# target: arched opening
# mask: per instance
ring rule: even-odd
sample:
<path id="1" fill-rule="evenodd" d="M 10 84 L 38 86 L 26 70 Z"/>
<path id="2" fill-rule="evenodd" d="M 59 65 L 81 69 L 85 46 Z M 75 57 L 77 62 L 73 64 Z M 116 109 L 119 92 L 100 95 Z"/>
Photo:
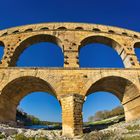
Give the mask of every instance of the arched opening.
<path id="1" fill-rule="evenodd" d="M 31 28 L 27 29 L 23 32 L 32 32 L 34 30 Z"/>
<path id="2" fill-rule="evenodd" d="M 129 35 L 125 32 L 122 32 L 122 35 L 128 36 Z"/>
<path id="3" fill-rule="evenodd" d="M 83 27 L 76 27 L 75 30 L 84 30 Z"/>
<path id="4" fill-rule="evenodd" d="M 114 34 L 116 32 L 112 30 L 108 30 L 108 33 L 110 33 Z"/>
<path id="5" fill-rule="evenodd" d="M 52 43 L 51 43 L 41 42 L 43 43 L 39 43 L 32 45 L 26 49 L 25 50 L 20 56 L 17 62 L 17 66 L 28 67 L 26 66 L 35 67 L 33 66 L 40 67 L 63 67 L 64 60 L 62 51 L 61 50 L 58 46 Z"/>
<path id="6" fill-rule="evenodd" d="M 39 29 L 42 31 L 46 31 L 50 29 L 48 27 L 44 27 Z"/>
<path id="7" fill-rule="evenodd" d="M 37 35 L 30 37 L 21 42 L 21 43 L 16 49 L 11 59 L 10 66 L 16 66 L 14 65 L 21 66 L 32 66 L 49 67 L 63 67 L 64 61 L 64 57 L 62 52 L 62 48 L 60 44 L 61 41 L 57 38 L 53 36 L 49 35 Z"/>
<path id="8" fill-rule="evenodd" d="M 140 62 L 140 42 L 136 42 L 134 45 L 135 53 L 139 62 Z"/>
<path id="9" fill-rule="evenodd" d="M 90 124 L 95 124 L 95 122 L 100 121 L 117 116 L 122 115 L 122 119 L 124 119 L 123 111 L 122 113 L 120 112 L 110 112 L 114 109 L 118 107 L 122 107 L 123 110 L 123 108 L 121 102 L 117 97 L 110 92 L 99 91 L 97 92 L 96 92 L 87 96 L 87 98 L 83 106 L 83 116 L 84 120 L 82 121 L 87 122 Z M 101 114 L 102 113 L 104 112 L 106 114 Z M 89 108 L 90 106 L 90 110 L 89 112 Z M 98 115 L 99 114 L 99 117 Z M 100 114 L 99 113 L 100 112 Z"/>
<path id="10" fill-rule="evenodd" d="M 96 32 L 100 32 L 101 30 L 97 28 L 93 28 L 93 31 Z"/>
<path id="11" fill-rule="evenodd" d="M 16 121 L 19 123 L 17 124 L 22 123 L 29 128 L 38 128 L 44 127 L 48 128 L 48 125 L 57 125 L 58 130 L 59 129 L 61 128 L 61 121 L 62 123 L 61 116 L 61 107 L 59 101 L 53 96 L 46 92 L 33 92 L 23 98 L 20 102 L 18 106 L 16 118 Z M 20 113 L 22 113 L 26 114 L 25 116 L 21 116 Z M 55 130 L 56 128 L 56 127 L 54 128 Z M 59 128 L 58 127 L 59 124 Z"/>
<path id="12" fill-rule="evenodd" d="M 100 127 L 101 126 L 97 124 L 100 124 L 104 125 L 104 127 L 106 127 L 111 124 L 112 124 L 117 121 L 126 120 L 127 122 L 130 118 L 128 117 L 132 116 L 131 112 L 128 111 L 130 107 L 129 101 L 133 98 L 133 95 L 134 93 L 138 95 L 139 93 L 138 89 L 137 88 L 132 82 L 127 79 L 121 77 L 115 76 L 107 76 L 109 77 L 105 77 L 98 80 L 93 84 L 90 87 L 87 92 L 87 97 L 85 102 L 83 106 L 83 121 L 87 123 L 84 124 L 87 125 L 94 129 L 96 129 Z M 116 108 L 120 110 L 121 109 L 121 112 L 118 113 L 113 110 L 113 114 L 110 115 L 112 109 L 116 109 Z M 111 119 L 113 121 L 108 121 L 106 126 L 106 124 L 104 124 L 106 118 L 111 118 Z M 96 118 L 100 116 L 101 115 L 103 115 L 99 118 Z M 117 116 L 116 118 L 112 118 L 112 117 L 114 117 Z M 124 115 L 123 113 L 124 111 Z M 124 118 L 125 116 L 125 120 Z"/>
<path id="13" fill-rule="evenodd" d="M 59 27 L 56 29 L 61 30 L 67 30 L 67 28 L 62 26 L 63 27 Z"/>
<path id="14" fill-rule="evenodd" d="M 4 52 L 4 43 L 0 41 L 0 64 L 3 62 L 1 62 Z"/>
<path id="15" fill-rule="evenodd" d="M 17 108 L 18 107 L 23 109 L 18 115 L 21 113 L 28 115 L 28 117 L 29 119 L 29 115 L 33 115 L 35 118 L 39 118 L 40 122 L 39 120 L 40 123 L 37 122 L 37 124 L 45 124 L 46 126 L 47 122 L 50 122 L 52 124 L 58 122 L 60 122 L 56 124 L 59 124 L 59 130 L 61 127 L 61 108 L 59 103 L 57 99 L 56 100 L 56 95 L 55 91 L 51 85 L 49 83 L 42 79 L 30 76 L 24 76 L 26 77 L 21 77 L 16 79 L 12 81 L 8 84 L 5 87 L 2 91 L 1 100 L 3 100 L 3 110 L 5 109 L 7 110 L 2 112 L 4 113 L 0 115 L 0 121 L 16 121 L 16 117 L 18 121 L 18 123 L 22 123 L 21 122 L 26 124 L 30 122 L 30 123 L 33 122 L 28 120 L 26 123 L 27 118 L 23 115 L 19 120 L 19 116 L 18 117 L 16 116 Z M 7 101 L 8 99 L 8 103 Z"/>
<path id="16" fill-rule="evenodd" d="M 138 38 L 140 38 L 138 36 L 134 34 L 133 37 Z"/>
<path id="17" fill-rule="evenodd" d="M 123 61 L 119 55 L 121 48 L 121 47 L 118 43 L 111 39 L 106 37 L 100 36 L 90 36 L 92 37 L 88 37 L 81 42 L 81 45 L 79 49 L 79 56 L 80 62 L 79 60 L 80 66 L 81 67 L 105 67 L 124 68 L 124 66 Z"/>
<path id="18" fill-rule="evenodd" d="M 21 32 L 18 30 L 16 30 L 11 33 L 15 34 Z"/>
<path id="19" fill-rule="evenodd" d="M 4 36 L 8 35 L 8 32 L 6 32 L 1 35 Z"/>

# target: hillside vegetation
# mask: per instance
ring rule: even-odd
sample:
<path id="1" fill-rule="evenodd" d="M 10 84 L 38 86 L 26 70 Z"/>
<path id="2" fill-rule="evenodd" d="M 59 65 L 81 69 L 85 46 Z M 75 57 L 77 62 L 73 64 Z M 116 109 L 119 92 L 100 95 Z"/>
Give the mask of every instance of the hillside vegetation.
<path id="1" fill-rule="evenodd" d="M 119 106 L 109 111 L 108 110 L 100 111 L 96 112 L 95 115 L 91 116 L 88 118 L 88 122 L 98 121 L 109 118 L 116 116 L 124 115 L 124 110 L 122 106 Z"/>
<path id="2" fill-rule="evenodd" d="M 47 125 L 60 126 L 61 128 L 61 123 L 60 122 L 56 122 L 42 121 L 38 118 L 32 115 L 30 115 L 24 112 L 20 109 L 17 109 L 16 118 L 18 125 L 30 126 L 31 125 Z"/>

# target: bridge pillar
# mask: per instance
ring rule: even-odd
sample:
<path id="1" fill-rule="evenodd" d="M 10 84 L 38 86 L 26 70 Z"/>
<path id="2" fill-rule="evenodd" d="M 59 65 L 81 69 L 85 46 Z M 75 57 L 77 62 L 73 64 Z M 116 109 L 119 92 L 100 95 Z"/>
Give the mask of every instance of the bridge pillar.
<path id="1" fill-rule="evenodd" d="M 79 66 L 79 60 L 78 51 L 72 51 L 74 52 L 69 51 L 65 51 L 64 54 L 64 60 L 65 58 L 64 63 L 64 67 L 73 67 L 78 68 Z"/>
<path id="2" fill-rule="evenodd" d="M 66 136 L 71 137 L 78 135 L 82 135 L 83 133 L 83 127 L 82 110 L 83 103 L 84 101 L 83 96 L 76 94 L 72 94 L 68 95 L 61 97 L 60 102 L 61 100 L 62 112 L 62 134 Z"/>
<path id="3" fill-rule="evenodd" d="M 138 95 L 138 96 L 132 99 L 131 99 L 128 101 L 124 103 L 123 104 L 124 109 L 125 113 L 125 118 L 126 122 L 131 121 L 137 119 L 139 119 L 140 117 L 140 95 Z"/>
<path id="4" fill-rule="evenodd" d="M 5 123 L 13 122 L 12 123 L 14 122 L 15 124 L 16 118 L 16 110 L 17 106 L 14 102 L 10 101 L 10 99 L 4 97 L 0 97 L 0 122 Z"/>

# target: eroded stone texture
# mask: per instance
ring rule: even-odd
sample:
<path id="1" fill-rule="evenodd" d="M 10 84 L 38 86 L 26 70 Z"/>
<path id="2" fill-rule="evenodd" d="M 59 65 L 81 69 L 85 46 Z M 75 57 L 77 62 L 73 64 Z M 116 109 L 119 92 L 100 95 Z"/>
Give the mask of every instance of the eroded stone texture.
<path id="1" fill-rule="evenodd" d="M 102 43 L 108 45 L 116 50 L 116 51 L 121 58 L 126 68 L 127 67 L 139 67 L 139 63 L 135 54 L 134 47 L 139 47 L 140 45 L 140 33 L 120 28 L 115 27 L 107 26 L 92 24 L 70 23 L 45 23 L 43 24 L 36 24 L 17 27 L 12 28 L 0 31 L 0 45 L 4 46 L 4 53 L 1 66 L 15 66 L 18 58 L 24 49 L 33 44 L 40 42 L 50 42 L 58 45 L 61 49 L 64 54 L 64 67 L 79 67 L 79 52 L 80 48 L 88 44 L 93 43 Z"/>
<path id="2" fill-rule="evenodd" d="M 84 99 L 83 96 L 82 96 L 78 94 L 68 94 L 70 95 L 66 95 L 62 96 L 60 100 L 61 100 L 62 111 L 63 127 L 63 135 L 72 136 L 78 135 L 83 133 L 82 128 L 83 123 L 82 120 L 82 107 Z"/>
<path id="3" fill-rule="evenodd" d="M 4 54 L 0 66 L 0 121 L 3 122 L 15 121 L 16 117 L 16 109 L 21 99 L 28 94 L 35 91 L 41 91 L 48 92 L 59 100 L 62 108 L 62 119 L 63 135 L 69 136 L 82 135 L 82 109 L 86 96 L 97 91 L 105 91 L 110 92 L 116 96 L 122 102 L 125 112 L 126 121 L 128 121 L 140 118 L 140 66 L 134 50 L 135 47 L 140 47 L 140 33 L 135 32 L 125 29 L 107 26 L 91 24 L 69 23 L 47 23 L 43 24 L 35 24 L 12 28 L 0 31 L 0 45 L 4 45 Z M 15 68 L 18 58 L 24 49 L 31 45 L 42 41 L 45 42 L 49 42 L 57 44 L 61 49 L 64 55 L 64 68 Z M 80 48 L 91 43 L 100 43 L 108 45 L 113 48 L 120 56 L 126 69 L 101 69 L 79 68 L 79 54 Z"/>
<path id="4" fill-rule="evenodd" d="M 84 98 L 88 95 L 97 91 L 106 91 L 110 92 L 116 96 L 122 103 L 124 107 L 125 111 L 126 121 L 129 121 L 135 119 L 140 118 L 140 85 L 139 81 L 140 69 L 136 68 L 126 69 L 84 69 L 80 68 L 74 69 L 63 68 L 65 69 L 37 68 L 13 68 L 7 67 L 9 68 L 0 68 L 0 80 L 1 84 L 0 89 L 1 92 L 0 97 L 0 121 L 5 122 L 11 121 L 15 121 L 16 112 L 16 108 L 22 98 L 31 92 L 38 91 L 43 91 L 48 92 L 54 96 L 59 100 L 62 107 L 63 132 L 64 135 L 71 136 L 78 135 L 82 134 L 82 107 L 84 102 Z"/>

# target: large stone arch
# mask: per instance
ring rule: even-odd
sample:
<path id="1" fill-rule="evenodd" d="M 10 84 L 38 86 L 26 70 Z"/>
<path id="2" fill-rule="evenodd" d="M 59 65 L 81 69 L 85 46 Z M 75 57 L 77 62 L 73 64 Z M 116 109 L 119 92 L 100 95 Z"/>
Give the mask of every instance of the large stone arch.
<path id="1" fill-rule="evenodd" d="M 49 93 L 57 98 L 56 92 L 52 85 L 46 81 L 40 78 L 32 76 L 24 76 L 15 79 L 11 81 L 2 89 L 0 97 L 0 112 L 2 112 L 0 116 L 0 121 L 3 122 L 7 122 L 11 121 L 15 122 L 16 116 L 16 109 L 18 105 L 22 98 L 24 98 L 24 97 L 32 92 L 39 91 L 45 92 L 49 92 Z"/>
<path id="2" fill-rule="evenodd" d="M 0 121 L 14 121 L 15 119 L 14 115 L 15 113 L 15 109 L 21 98 L 25 96 L 29 93 L 35 90 L 38 91 L 46 91 L 59 98 L 62 106 L 63 128 L 63 135 L 67 135 L 71 136 L 78 135 L 82 134 L 82 106 L 86 95 L 101 90 L 105 90 L 113 93 L 121 100 L 124 107 L 125 108 L 126 120 L 132 120 L 140 118 L 140 92 L 139 94 L 140 89 L 139 80 L 140 82 L 139 64 L 135 55 L 133 48 L 134 48 L 133 43 L 136 42 L 140 42 L 140 33 L 120 28 L 113 27 L 94 24 L 68 23 L 46 23 L 42 24 L 37 24 L 29 25 L 2 30 L 0 32 L 0 41 L 4 42 L 5 47 L 2 62 L 0 70 L 1 92 L 0 97 Z M 22 51 L 32 44 L 42 42 L 50 42 L 56 44 L 63 50 L 64 49 L 65 68 L 57 68 L 53 69 L 49 68 L 11 68 L 8 66 L 15 66 L 18 58 Z M 82 46 L 83 47 L 90 43 L 101 43 L 112 47 L 120 56 L 126 67 L 131 69 L 82 69 L 78 68 L 79 66 L 79 61 L 78 52 Z M 22 88 L 19 87 L 22 83 Z M 114 82 L 114 84 L 111 88 L 111 86 Z M 55 93 L 54 88 L 56 91 Z"/>
<path id="3" fill-rule="evenodd" d="M 131 81 L 130 80 L 120 76 L 104 76 L 106 77 L 102 77 L 94 82 L 92 83 L 91 81 L 91 84 L 88 89 L 86 93 L 86 96 L 93 93 L 94 94 L 95 92 L 102 91 L 109 92 L 116 96 L 121 102 L 124 108 L 126 121 L 130 121 L 130 120 L 134 119 L 134 115 L 136 119 L 140 117 L 140 111 L 136 111 L 139 109 L 138 101 L 140 100 L 140 93 L 139 89 L 136 84 Z"/>
<path id="4" fill-rule="evenodd" d="M 98 43 L 106 45 L 114 49 L 120 57 L 122 61 L 123 62 L 123 57 L 121 55 L 121 51 L 124 50 L 120 43 L 118 42 L 114 39 L 110 37 L 103 35 L 90 35 L 92 36 L 88 36 L 81 40 L 79 47 L 79 53 L 81 48 L 86 46 L 86 45 L 94 43 Z M 123 63 L 125 65 L 124 66 L 126 65 Z"/>
<path id="5" fill-rule="evenodd" d="M 19 44 L 17 44 L 17 45 L 13 53 L 13 54 L 10 59 L 9 66 L 15 66 L 18 59 L 21 53 L 28 47 L 34 44 L 35 44 L 43 42 L 47 42 L 52 43 L 58 46 L 62 51 L 63 54 L 63 48 L 61 42 L 61 40 L 55 36 L 47 34 L 39 34 L 35 35 L 27 36 L 25 39 L 21 40 Z"/>

